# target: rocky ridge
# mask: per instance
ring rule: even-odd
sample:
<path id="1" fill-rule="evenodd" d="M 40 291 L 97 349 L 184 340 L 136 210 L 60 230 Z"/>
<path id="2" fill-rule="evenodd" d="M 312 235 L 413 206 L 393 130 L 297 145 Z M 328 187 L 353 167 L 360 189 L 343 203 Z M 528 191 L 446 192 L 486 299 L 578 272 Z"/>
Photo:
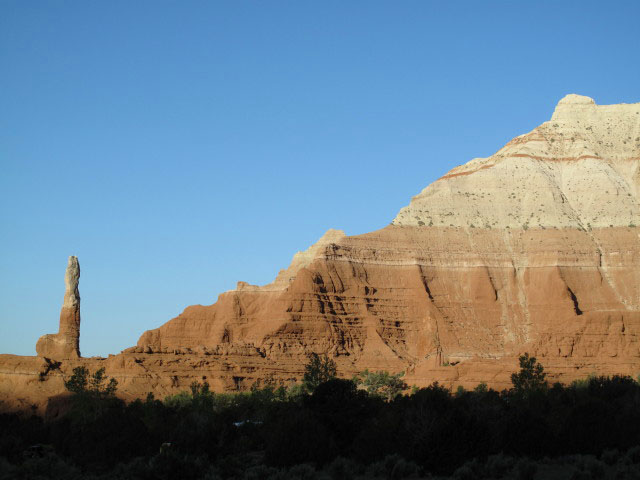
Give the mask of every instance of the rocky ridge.
<path id="1" fill-rule="evenodd" d="M 402 209 L 392 223 L 396 225 L 507 229 L 548 228 L 569 228 L 582 230 L 594 228 L 626 227 L 640 224 L 640 211 L 637 194 L 639 178 L 638 161 L 640 142 L 638 128 L 640 117 L 637 104 L 599 106 L 590 98 L 577 95 L 568 95 L 558 103 L 551 119 L 527 134 L 518 136 L 489 158 L 477 158 L 452 170 L 412 199 L 410 205 Z"/>
<path id="2" fill-rule="evenodd" d="M 0 377 L 28 400 L 27 380 L 49 394 L 59 392 L 63 376 L 78 362 L 104 367 L 119 380 L 122 394 L 132 398 L 153 391 L 160 396 L 185 388 L 194 380 L 206 379 L 217 390 L 243 389 L 268 379 L 288 383 L 300 377 L 308 352 L 327 353 L 336 360 L 341 375 L 348 376 L 366 368 L 406 372 L 406 381 L 420 386 L 433 382 L 470 387 L 482 381 L 497 388 L 507 387 L 518 355 L 526 351 L 539 357 L 554 380 L 567 381 L 593 374 L 638 374 L 640 370 L 640 228 L 640 210 L 638 202 L 640 146 L 640 104 L 598 105 L 588 97 L 568 95 L 558 103 L 550 121 L 516 138 L 488 158 L 474 160 L 452 170 L 414 197 L 385 229 L 353 237 L 332 229 L 308 251 L 296 254 L 289 268 L 280 272 L 273 283 L 261 287 L 239 282 L 236 290 L 223 293 L 214 305 L 188 307 L 182 314 L 158 328 L 142 334 L 137 345 L 107 359 L 68 359 L 55 369 L 47 366 L 57 358 L 0 356 Z M 6 397 L 8 389 L 2 388 L 0 398 Z"/>

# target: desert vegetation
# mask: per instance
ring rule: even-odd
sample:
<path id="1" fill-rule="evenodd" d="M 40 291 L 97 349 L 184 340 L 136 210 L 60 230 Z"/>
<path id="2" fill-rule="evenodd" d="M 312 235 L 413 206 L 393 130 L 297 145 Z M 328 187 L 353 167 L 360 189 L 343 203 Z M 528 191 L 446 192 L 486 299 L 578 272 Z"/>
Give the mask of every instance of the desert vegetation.
<path id="1" fill-rule="evenodd" d="M 286 387 L 271 382 L 244 393 L 213 393 L 207 384 L 194 382 L 189 390 L 160 400 L 152 396 L 127 404 L 116 397 L 118 383 L 99 372 L 78 368 L 65 384 L 71 393 L 70 409 L 49 423 L 37 416 L 0 415 L 0 478 L 49 479 L 277 479 L 442 478 L 471 479 L 494 478 L 585 478 L 637 478 L 640 474 L 640 385 L 630 377 L 593 377 L 570 385 L 548 384 L 541 364 L 527 355 L 520 358 L 520 371 L 512 376 L 513 388 L 498 393 L 482 384 L 472 391 L 459 388 L 453 393 L 437 383 L 422 389 L 408 389 L 400 374 L 364 371 L 353 379 L 336 378 L 335 364 L 325 356 L 311 356 L 302 384 Z"/>

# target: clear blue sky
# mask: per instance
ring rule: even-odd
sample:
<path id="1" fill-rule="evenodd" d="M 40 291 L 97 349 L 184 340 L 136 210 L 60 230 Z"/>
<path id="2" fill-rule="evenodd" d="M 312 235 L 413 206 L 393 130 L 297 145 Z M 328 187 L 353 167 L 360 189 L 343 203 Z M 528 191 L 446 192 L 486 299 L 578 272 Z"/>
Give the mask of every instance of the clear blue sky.
<path id="1" fill-rule="evenodd" d="M 210 304 L 239 280 L 267 284 L 298 250 L 304 250 L 331 227 L 355 235 L 385 227 L 412 196 L 451 168 L 478 156 L 489 156 L 513 137 L 549 119 L 557 100 L 569 92 L 590 95 L 599 103 L 640 102 L 640 1 L 457 2 L 453 1 L 141 1 L 47 1 L 1 0 L 0 15 L 0 353 L 34 354 L 37 337 L 57 331 L 67 256 L 78 255 L 81 266 L 82 325 L 81 348 L 84 355 L 106 355 L 135 344 L 142 331 L 161 325 L 191 304 Z"/>

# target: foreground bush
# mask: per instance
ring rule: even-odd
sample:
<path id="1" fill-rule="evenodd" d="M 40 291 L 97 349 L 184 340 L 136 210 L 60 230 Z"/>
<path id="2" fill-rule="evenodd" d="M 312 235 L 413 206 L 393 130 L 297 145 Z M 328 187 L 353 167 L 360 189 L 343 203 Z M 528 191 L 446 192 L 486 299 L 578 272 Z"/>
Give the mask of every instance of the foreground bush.
<path id="1" fill-rule="evenodd" d="M 269 478 L 411 478 L 432 476 L 463 478 L 547 478 L 539 473 L 555 469 L 575 478 L 605 478 L 609 475 L 633 476 L 640 461 L 640 387 L 631 377 L 593 377 L 579 384 L 549 386 L 535 359 L 527 357 L 512 389 L 498 392 L 482 386 L 472 391 L 458 390 L 455 394 L 437 383 L 404 395 L 386 396 L 363 388 L 350 380 L 331 378 L 314 386 L 312 394 L 269 384 L 242 394 L 216 394 L 205 384 L 194 383 L 189 390 L 160 401 L 149 395 L 146 400 L 126 404 L 111 394 L 86 394 L 90 372 L 79 372 L 78 390 L 68 413 L 52 423 L 11 415 L 0 415 L 0 474 L 7 478 L 107 478 L 140 479 L 171 478 L 216 479 Z M 96 385 L 109 385 L 103 375 L 99 376 Z"/>

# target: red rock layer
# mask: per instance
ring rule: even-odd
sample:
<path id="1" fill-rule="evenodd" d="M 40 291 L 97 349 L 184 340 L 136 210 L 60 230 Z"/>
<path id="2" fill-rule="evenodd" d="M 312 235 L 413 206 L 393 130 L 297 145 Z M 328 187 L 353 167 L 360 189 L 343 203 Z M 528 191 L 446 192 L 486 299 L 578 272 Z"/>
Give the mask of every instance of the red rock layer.
<path id="1" fill-rule="evenodd" d="M 509 387 L 509 374 L 516 368 L 518 355 L 527 352 L 538 357 L 554 380 L 567 381 L 593 374 L 640 374 L 640 229 L 640 161 L 640 104 L 599 106 L 589 98 L 570 94 L 558 104 L 551 121 L 512 141 L 488 159 L 475 159 L 453 170 L 414 197 L 386 229 L 350 238 L 333 229 L 307 251 L 297 254 L 289 268 L 281 272 L 273 283 L 260 288 L 239 281 L 237 290 L 224 293 L 213 306 L 189 306 L 180 316 L 141 336 L 137 345 L 107 359 L 73 359 L 0 356 L 0 398 L 19 405 L 62 392 L 62 378 L 80 363 L 92 369 L 103 367 L 120 382 L 120 393 L 127 398 L 140 397 L 151 391 L 160 396 L 186 389 L 191 382 L 206 380 L 217 390 L 239 390 L 270 379 L 288 383 L 300 378 L 309 352 L 326 353 L 336 360 L 342 377 L 365 369 L 405 371 L 407 383 L 423 386 L 433 382 L 471 387 L 482 381 L 497 389 Z"/>
<path id="2" fill-rule="evenodd" d="M 637 344 L 640 247 L 635 228 L 596 229 L 591 231 L 542 229 L 506 230 L 390 226 L 378 232 L 344 239 L 328 246 L 324 256 L 299 272 L 289 287 L 282 291 L 234 291 L 223 294 L 215 305 L 189 307 L 179 316 L 158 329 L 144 333 L 137 344 L 141 351 L 154 352 L 246 348 L 248 354 L 282 365 L 299 365 L 310 351 L 325 352 L 335 356 L 344 373 L 370 368 L 406 371 L 410 380 L 422 384 L 434 378 L 428 371 L 448 363 L 470 364 L 512 358 L 526 351 L 539 356 L 550 368 L 557 368 L 565 380 L 584 374 L 584 369 L 612 373 L 633 373 L 640 368 L 640 353 Z M 628 366 L 621 372 L 619 358 L 624 358 Z"/>

